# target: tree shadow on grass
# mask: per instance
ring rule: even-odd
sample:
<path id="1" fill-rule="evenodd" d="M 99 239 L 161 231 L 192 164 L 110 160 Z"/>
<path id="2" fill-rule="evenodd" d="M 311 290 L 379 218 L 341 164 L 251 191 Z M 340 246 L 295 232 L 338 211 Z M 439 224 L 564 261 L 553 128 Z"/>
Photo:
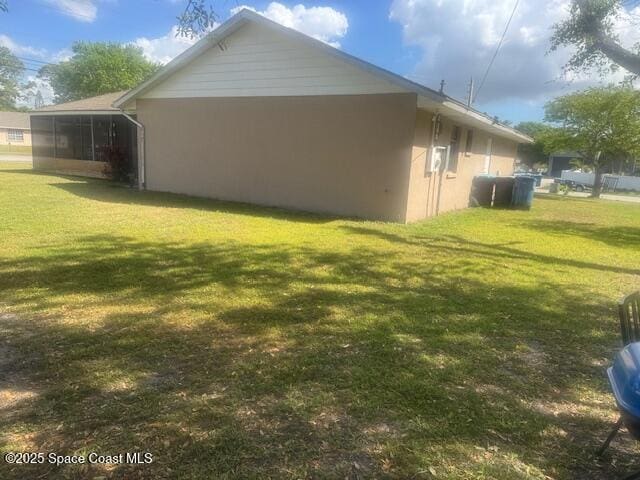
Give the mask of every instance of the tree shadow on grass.
<path id="1" fill-rule="evenodd" d="M 636 250 L 640 249 L 640 227 L 628 226 L 603 226 L 593 223 L 565 221 L 541 220 L 530 220 L 525 223 L 517 226 L 521 228 L 527 228 L 533 230 L 540 231 L 555 237 L 576 237 L 584 239 L 596 241 L 619 248 L 624 248 Z"/>
<path id="2" fill-rule="evenodd" d="M 91 200 L 112 203 L 135 204 L 143 206 L 158 206 L 176 208 L 187 208 L 208 211 L 212 211 L 252 216 L 258 216 L 293 222 L 317 223 L 316 224 L 348 219 L 349 217 L 295 210 L 266 206 L 258 206 L 248 203 L 228 201 L 164 192 L 140 191 L 133 187 L 104 179 L 74 176 L 28 169 L 0 169 L 0 173 L 20 174 L 47 177 L 54 179 L 63 179 L 67 182 L 54 182 L 50 185 L 77 196 Z"/>
<path id="3" fill-rule="evenodd" d="M 595 478 L 623 473 L 630 468 L 632 446 L 623 439 L 610 453 L 618 462 L 601 466 L 585 458 L 607 432 L 606 406 L 591 403 L 582 392 L 607 390 L 600 359 L 610 356 L 615 340 L 614 321 L 602 324 L 609 312 L 605 299 L 565 290 L 543 284 L 528 288 L 511 285 L 490 285 L 464 277 L 465 261 L 448 263 L 446 270 L 387 254 L 387 268 L 375 261 L 380 252 L 361 247 L 345 253 L 279 245 L 251 246 L 235 242 L 192 244 L 142 242 L 131 238 L 104 235 L 83 237 L 74 244 L 49 247 L 28 257 L 0 260 L 0 291 L 14 315 L 0 320 L 2 345 L 8 359 L 0 373 L 4 389 L 30 390 L 33 394 L 1 408 L 2 449 L 23 448 L 64 453 L 150 451 L 156 461 L 146 466 L 91 467 L 36 465 L 0 465 L 2 479 L 45 475 L 49 478 L 84 478 L 102 473 L 114 478 L 409 478 L 434 466 L 442 477 L 466 478 L 475 474 L 498 478 L 533 478 L 539 472 L 559 478 Z M 485 247 L 448 240 L 452 254 L 474 255 L 476 269 L 491 268 Z M 422 246 L 435 255 L 443 250 L 440 244 Z"/>
<path id="4" fill-rule="evenodd" d="M 227 201 L 163 192 L 143 191 L 113 183 L 107 180 L 91 179 L 81 181 L 76 177 L 74 182 L 62 183 L 52 183 L 51 185 L 74 195 L 96 201 L 115 203 L 135 204 L 143 206 L 158 206 L 176 208 L 185 208 L 261 217 L 294 222 L 302 222 L 314 224 L 325 223 L 346 218 L 333 215 L 290 210 L 267 206 L 258 206 L 248 203 Z"/>
<path id="5" fill-rule="evenodd" d="M 454 235 L 443 235 L 436 237 L 405 236 L 393 233 L 385 232 L 372 228 L 348 225 L 342 228 L 352 233 L 373 236 L 390 242 L 423 247 L 429 246 L 433 248 L 440 249 L 454 253 L 474 255 L 474 257 L 497 258 L 511 261 L 526 260 L 533 261 L 552 266 L 563 266 L 573 268 L 634 275 L 640 275 L 640 268 L 631 268 L 612 265 L 607 265 L 534 253 L 513 247 L 519 242 L 499 243 L 485 243 L 468 239 Z M 614 246 L 634 248 L 635 241 L 640 247 L 640 229 L 628 228 L 604 228 L 594 230 L 600 230 L 600 235 L 594 234 L 593 238 L 607 242 Z M 552 222 L 537 221 L 531 220 L 527 225 L 532 223 L 541 226 Z M 567 234 L 576 234 L 577 230 L 571 233 L 571 229 Z"/>

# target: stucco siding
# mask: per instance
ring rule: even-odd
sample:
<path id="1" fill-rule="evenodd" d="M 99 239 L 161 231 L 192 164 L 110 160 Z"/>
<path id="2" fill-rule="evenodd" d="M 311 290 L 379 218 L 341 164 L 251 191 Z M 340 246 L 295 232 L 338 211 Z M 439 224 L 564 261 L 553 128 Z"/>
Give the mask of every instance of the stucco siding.
<path id="1" fill-rule="evenodd" d="M 437 139 L 432 143 L 436 146 L 446 146 L 450 143 L 452 130 L 456 124 L 460 129 L 458 160 L 456 172 L 435 173 L 427 172 L 427 163 L 430 152 L 434 112 L 418 110 L 415 123 L 406 220 L 410 222 L 454 210 L 465 208 L 470 205 L 470 196 L 473 178 L 477 175 L 485 173 L 487 144 L 489 138 L 491 138 L 491 153 L 488 173 L 499 175 L 513 175 L 517 147 L 516 142 L 496 137 L 458 122 L 455 123 L 445 117 L 441 117 L 441 127 Z M 473 129 L 473 141 L 470 152 L 465 152 L 467 137 Z"/>
<path id="2" fill-rule="evenodd" d="M 227 98 L 141 99 L 137 100 L 137 113 L 146 130 L 146 187 L 152 190 L 165 191 L 311 211 L 403 222 L 406 214 L 410 159 L 416 114 L 416 94 L 384 94 L 380 95 Z"/>
<path id="3" fill-rule="evenodd" d="M 190 63 L 141 96 L 141 98 L 179 98 L 202 97 L 336 95 L 387 93 L 399 93 L 407 91 L 377 75 L 365 71 L 309 45 L 294 39 L 282 33 L 258 24 L 247 24 L 226 38 L 220 47 L 214 45 Z"/>

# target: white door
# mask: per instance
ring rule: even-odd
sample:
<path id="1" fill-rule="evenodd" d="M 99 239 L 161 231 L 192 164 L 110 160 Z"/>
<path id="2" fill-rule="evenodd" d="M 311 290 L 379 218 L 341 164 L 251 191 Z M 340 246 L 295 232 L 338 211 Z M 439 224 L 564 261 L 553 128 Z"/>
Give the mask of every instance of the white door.
<path id="1" fill-rule="evenodd" d="M 483 173 L 488 174 L 490 173 L 491 164 L 492 148 L 492 138 L 488 138 L 486 148 Z"/>

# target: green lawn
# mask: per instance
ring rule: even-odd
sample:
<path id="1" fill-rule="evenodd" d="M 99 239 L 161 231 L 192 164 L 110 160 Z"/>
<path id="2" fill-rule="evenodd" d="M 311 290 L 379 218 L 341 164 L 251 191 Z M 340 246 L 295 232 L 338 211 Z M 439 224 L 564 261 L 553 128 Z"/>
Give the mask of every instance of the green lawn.
<path id="1" fill-rule="evenodd" d="M 0 154 L 8 153 L 13 154 L 17 154 L 32 155 L 32 146 L 14 145 L 0 145 Z"/>
<path id="2" fill-rule="evenodd" d="M 588 479 L 617 478 L 637 466 L 639 450 L 625 431 L 600 463 L 591 456 L 617 417 L 604 372 L 619 344 L 616 302 L 623 293 L 640 288 L 640 205 L 550 196 L 536 199 L 532 212 L 473 209 L 409 226 L 338 219 L 126 189 L 102 181 L 38 174 L 7 163 L 0 165 L 0 451 L 115 454 L 132 451 L 152 452 L 155 461 L 145 466 L 102 466 L 0 465 L 0 478 L 283 478 Z"/>

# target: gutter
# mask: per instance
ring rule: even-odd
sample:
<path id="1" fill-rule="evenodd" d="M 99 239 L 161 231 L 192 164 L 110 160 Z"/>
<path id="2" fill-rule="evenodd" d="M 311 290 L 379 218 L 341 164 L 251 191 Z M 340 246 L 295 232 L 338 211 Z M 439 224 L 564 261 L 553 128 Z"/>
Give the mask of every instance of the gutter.
<path id="1" fill-rule="evenodd" d="M 139 122 L 126 113 L 121 107 L 119 112 L 132 123 L 137 126 L 138 130 L 138 186 L 139 190 L 144 190 L 146 186 L 145 181 L 145 129 L 144 125 Z"/>

